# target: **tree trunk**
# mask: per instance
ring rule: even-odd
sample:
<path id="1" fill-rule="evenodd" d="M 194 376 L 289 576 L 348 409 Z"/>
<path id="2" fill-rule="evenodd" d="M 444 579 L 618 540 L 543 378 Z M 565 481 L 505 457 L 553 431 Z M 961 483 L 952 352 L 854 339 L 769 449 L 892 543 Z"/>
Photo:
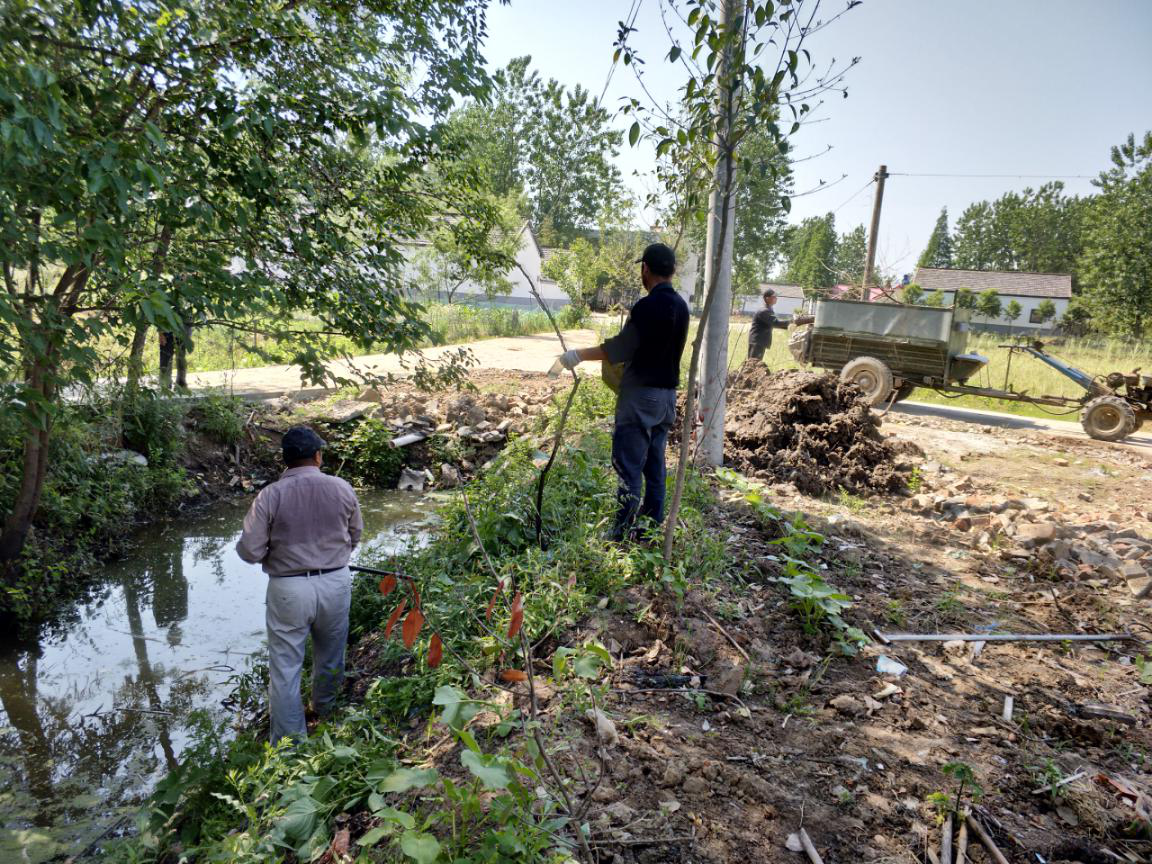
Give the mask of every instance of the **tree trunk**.
<path id="1" fill-rule="evenodd" d="M 681 421 L 681 433 L 677 468 L 672 499 L 669 506 L 664 531 L 663 556 L 666 563 L 671 563 L 675 533 L 675 528 L 682 499 L 687 467 L 691 454 L 691 434 L 694 422 L 696 405 L 696 378 L 699 370 L 701 349 L 711 308 L 716 295 L 711 286 L 706 286 L 708 290 L 705 296 L 691 357 L 685 401 L 684 416 Z M 730 204 L 733 196 L 732 179 L 734 161 L 732 152 L 724 141 L 724 159 L 727 164 L 726 178 L 727 186 L 724 191 L 717 248 L 723 248 L 729 230 Z M 714 279 L 718 268 L 713 268 L 712 272 Z"/>
<path id="2" fill-rule="evenodd" d="M 128 393 L 133 394 L 139 390 L 140 382 L 143 376 L 143 359 L 144 351 L 147 345 L 147 337 L 150 328 L 148 324 L 143 322 L 137 324 L 135 328 L 128 358 L 126 389 Z"/>
<path id="3" fill-rule="evenodd" d="M 0 564 L 9 565 L 21 555 L 41 497 L 48 464 L 48 448 L 51 426 L 51 414 L 47 413 L 40 424 L 30 419 L 25 422 L 20 486 L 0 537 Z M 50 405 L 55 395 L 50 379 L 49 365 L 52 359 L 50 354 L 33 362 L 27 376 L 29 391 L 42 395 L 45 405 Z"/>

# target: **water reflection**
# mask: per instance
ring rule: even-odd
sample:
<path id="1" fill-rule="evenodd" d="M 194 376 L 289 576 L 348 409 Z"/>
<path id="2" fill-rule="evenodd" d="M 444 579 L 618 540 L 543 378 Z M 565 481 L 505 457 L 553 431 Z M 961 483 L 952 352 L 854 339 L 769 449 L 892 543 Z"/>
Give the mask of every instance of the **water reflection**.
<path id="1" fill-rule="evenodd" d="M 0 650 L 0 860 L 45 861 L 57 855 L 76 854 L 117 821 L 133 815 L 136 806 L 160 777 L 175 765 L 190 736 L 189 715 L 195 711 L 219 711 L 231 673 L 243 671 L 251 655 L 263 649 L 264 576 L 238 559 L 233 550 L 246 504 L 225 504 L 210 515 L 143 531 L 133 558 L 107 568 L 105 589 L 64 628 L 36 645 Z M 426 517 L 430 504 L 401 495 L 378 493 L 362 496 L 366 525 L 364 554 L 386 554 L 420 538 L 419 520 Z"/>

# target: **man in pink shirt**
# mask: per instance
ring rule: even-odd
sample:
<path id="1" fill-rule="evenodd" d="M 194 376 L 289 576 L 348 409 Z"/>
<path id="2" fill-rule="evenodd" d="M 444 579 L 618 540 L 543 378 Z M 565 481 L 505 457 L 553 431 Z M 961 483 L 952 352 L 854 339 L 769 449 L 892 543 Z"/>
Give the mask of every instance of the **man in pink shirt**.
<path id="1" fill-rule="evenodd" d="M 356 494 L 345 480 L 321 473 L 323 439 L 306 426 L 289 428 L 281 441 L 286 469 L 279 480 L 261 490 L 246 516 L 237 552 L 244 561 L 261 564 L 269 579 L 265 605 L 269 656 L 270 740 L 275 743 L 284 737 L 303 738 L 307 733 L 301 690 L 302 669 L 308 635 L 313 639 L 312 706 L 321 718 L 331 712 L 342 689 L 351 592 L 350 554 L 361 538 L 363 522 Z"/>

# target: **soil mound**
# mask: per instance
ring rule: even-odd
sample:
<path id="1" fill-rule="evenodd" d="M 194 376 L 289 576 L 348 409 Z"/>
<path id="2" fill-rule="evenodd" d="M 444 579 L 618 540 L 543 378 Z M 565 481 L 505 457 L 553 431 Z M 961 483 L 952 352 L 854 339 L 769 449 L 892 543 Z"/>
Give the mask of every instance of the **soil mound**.
<path id="1" fill-rule="evenodd" d="M 899 461 L 898 450 L 878 433 L 879 421 L 854 385 L 840 382 L 834 374 L 795 370 L 772 373 L 762 362 L 749 360 L 730 378 L 726 430 L 728 457 L 744 473 L 792 483 L 804 494 L 821 495 L 842 488 L 854 494 L 904 491 L 910 466 Z"/>

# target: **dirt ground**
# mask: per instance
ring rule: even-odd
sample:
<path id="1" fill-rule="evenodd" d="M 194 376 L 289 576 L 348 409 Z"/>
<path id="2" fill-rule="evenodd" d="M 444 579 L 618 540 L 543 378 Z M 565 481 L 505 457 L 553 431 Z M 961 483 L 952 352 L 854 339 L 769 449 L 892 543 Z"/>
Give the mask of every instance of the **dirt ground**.
<path id="1" fill-rule="evenodd" d="M 873 638 L 855 657 L 830 657 L 826 640 L 804 633 L 781 585 L 782 549 L 739 492 L 722 490 L 709 522 L 730 550 L 736 579 L 690 592 L 682 603 L 655 588 L 639 587 L 609 599 L 566 644 L 594 637 L 615 657 L 608 712 L 620 738 L 601 761 L 589 731 L 574 745 L 592 776 L 603 765 L 590 814 L 600 862 L 782 862 L 807 860 L 791 836 L 803 826 L 824 862 L 922 862 L 939 860 L 942 813 L 959 797 L 1010 862 L 1103 862 L 1152 860 L 1152 738 L 1149 726 L 1148 603 L 1134 593 L 1152 571 L 1152 464 L 1129 448 L 1052 434 L 893 414 L 868 427 L 872 443 L 903 464 L 900 484 L 859 484 L 855 490 L 807 494 L 782 475 L 762 471 L 767 501 L 789 513 L 799 513 L 825 537 L 820 554 L 825 577 L 853 599 L 845 618 Z M 990 634 L 1132 634 L 1132 639 L 1106 642 L 884 641 L 878 634 Z M 972 835 L 965 859 L 980 864 L 995 860 Z M 740 429 L 755 420 L 745 409 Z M 733 452 L 748 438 L 738 431 Z"/>
<path id="2" fill-rule="evenodd" d="M 934 797 L 956 796 L 958 783 L 941 770 L 951 762 L 969 766 L 981 792 L 961 794 L 1009 861 L 1149 861 L 1149 687 L 1142 679 L 1148 600 L 1135 600 L 1127 582 L 1090 570 L 1067 580 L 1030 566 L 1041 557 L 1008 541 L 984 545 L 965 523 L 921 510 L 914 496 L 806 496 L 789 484 L 775 484 L 768 498 L 778 506 L 807 514 L 826 534 L 827 578 L 856 601 L 847 618 L 870 633 L 1134 633 L 1137 641 L 1098 643 L 905 642 L 886 646 L 876 640 L 856 657 L 824 662 L 821 643 L 802 633 L 780 587 L 771 582 L 779 549 L 736 495 L 713 515 L 717 531 L 726 532 L 734 556 L 756 564 L 763 578 L 690 595 L 683 609 L 639 593 L 589 627 L 620 648 L 614 716 L 626 757 L 611 760 L 611 783 L 599 790 L 602 827 L 629 842 L 605 861 L 769 862 L 805 859 L 788 848 L 789 835 L 804 825 L 824 861 L 912 862 L 933 860 L 942 838 Z M 1020 496 L 1065 523 L 1105 524 L 1112 533 L 1152 539 L 1152 466 L 1122 447 L 929 419 L 902 419 L 880 427 L 892 443 L 910 442 L 924 451 L 919 489 L 963 489 L 968 499 Z M 700 704 L 690 695 L 645 692 L 645 683 L 670 672 L 699 676 L 701 687 L 739 695 Z M 877 672 L 880 657 L 896 660 L 909 670 L 899 677 Z M 967 857 L 976 863 L 993 860 L 973 838 Z M 1006 721 L 1005 697 L 1014 702 Z"/>

